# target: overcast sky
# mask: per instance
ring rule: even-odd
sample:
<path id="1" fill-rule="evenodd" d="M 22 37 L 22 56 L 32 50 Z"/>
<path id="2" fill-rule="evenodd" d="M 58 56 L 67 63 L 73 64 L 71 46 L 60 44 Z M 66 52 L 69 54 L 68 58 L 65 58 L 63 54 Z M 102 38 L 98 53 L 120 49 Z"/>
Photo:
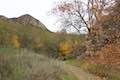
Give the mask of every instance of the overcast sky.
<path id="1" fill-rule="evenodd" d="M 48 13 L 51 9 L 53 6 L 55 2 L 59 1 L 61 0 L 0 0 L 0 15 L 3 15 L 10 18 L 13 17 L 17 17 L 24 14 L 29 14 L 38 19 L 44 24 L 46 25 L 46 27 L 52 31 L 56 31 L 58 28 L 55 27 L 55 23 L 54 25 L 56 19 L 54 18 L 52 17 L 54 16 L 49 16 Z"/>

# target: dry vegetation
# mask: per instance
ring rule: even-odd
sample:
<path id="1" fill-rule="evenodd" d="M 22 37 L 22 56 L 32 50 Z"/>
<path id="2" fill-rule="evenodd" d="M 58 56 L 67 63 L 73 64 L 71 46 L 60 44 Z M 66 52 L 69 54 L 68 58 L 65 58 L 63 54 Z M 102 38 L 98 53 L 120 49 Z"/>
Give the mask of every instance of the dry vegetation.
<path id="1" fill-rule="evenodd" d="M 8 48 L 3 48 L 1 49 L 0 50 L 0 80 L 62 80 L 60 76 L 64 74 L 64 70 L 63 72 L 62 67 L 59 61 L 50 59 L 42 55 L 37 54 L 31 51 L 29 51 L 25 49 L 17 49 L 17 50 L 10 48 L 12 49 Z"/>

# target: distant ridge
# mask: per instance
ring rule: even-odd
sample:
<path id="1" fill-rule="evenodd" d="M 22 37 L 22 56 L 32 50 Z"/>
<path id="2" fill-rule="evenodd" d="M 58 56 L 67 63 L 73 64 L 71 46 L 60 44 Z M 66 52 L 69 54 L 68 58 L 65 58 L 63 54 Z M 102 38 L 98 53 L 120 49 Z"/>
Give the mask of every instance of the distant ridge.
<path id="1" fill-rule="evenodd" d="M 15 21 L 21 24 L 26 25 L 31 25 L 41 27 L 43 29 L 47 29 L 44 24 L 43 24 L 37 19 L 28 14 L 26 14 L 19 17 L 11 18 L 8 18 L 13 21 Z"/>

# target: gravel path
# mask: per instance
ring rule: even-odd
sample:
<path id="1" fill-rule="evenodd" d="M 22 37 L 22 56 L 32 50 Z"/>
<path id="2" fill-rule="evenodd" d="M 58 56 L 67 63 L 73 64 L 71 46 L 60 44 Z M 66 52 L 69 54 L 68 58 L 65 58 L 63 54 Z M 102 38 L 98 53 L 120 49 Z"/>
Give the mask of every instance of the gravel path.
<path id="1" fill-rule="evenodd" d="M 65 71 L 69 73 L 70 74 L 71 74 L 75 75 L 78 79 L 79 80 L 104 80 L 102 79 L 101 78 L 89 73 L 84 71 L 77 67 L 67 64 L 63 63 Z"/>

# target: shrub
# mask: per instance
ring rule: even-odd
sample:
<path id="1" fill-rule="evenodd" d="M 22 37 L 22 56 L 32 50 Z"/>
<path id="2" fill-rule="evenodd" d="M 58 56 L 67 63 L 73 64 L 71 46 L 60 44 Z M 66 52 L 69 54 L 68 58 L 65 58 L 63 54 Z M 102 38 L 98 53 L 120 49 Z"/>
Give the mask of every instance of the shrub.
<path id="1" fill-rule="evenodd" d="M 61 57 L 65 57 L 72 52 L 72 46 L 71 42 L 67 41 L 64 41 L 60 43 L 58 48 L 59 52 L 59 54 Z"/>
<path id="2" fill-rule="evenodd" d="M 4 48 L 2 49 L 0 49 L 0 80 L 61 80 L 60 77 L 60 76 L 62 73 L 62 68 L 60 66 L 59 62 L 57 60 L 53 60 L 41 55 L 37 54 L 34 53 L 34 52 L 23 49 L 17 50 L 12 49 L 8 48 L 9 49 Z"/>
<path id="3" fill-rule="evenodd" d="M 13 35 L 11 38 L 11 42 L 15 48 L 20 48 L 20 43 L 17 35 Z"/>

